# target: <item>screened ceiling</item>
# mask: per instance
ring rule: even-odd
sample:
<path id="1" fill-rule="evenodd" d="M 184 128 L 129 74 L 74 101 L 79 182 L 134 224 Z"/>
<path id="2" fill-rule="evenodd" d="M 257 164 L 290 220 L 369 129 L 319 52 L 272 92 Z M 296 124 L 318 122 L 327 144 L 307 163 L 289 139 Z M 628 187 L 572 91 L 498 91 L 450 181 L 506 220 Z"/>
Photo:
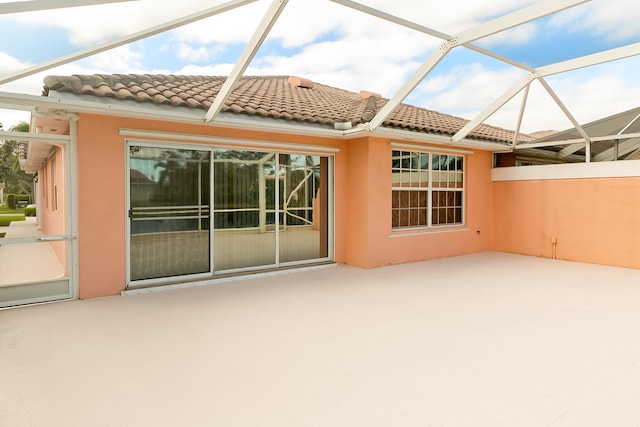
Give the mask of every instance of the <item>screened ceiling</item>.
<path id="1" fill-rule="evenodd" d="M 640 86 L 635 78 L 640 50 L 640 34 L 635 23 L 640 14 L 624 0 L 577 0 L 460 2 L 456 8 L 445 2 L 405 0 L 388 1 L 312 0 L 234 0 L 227 2 L 188 0 L 168 4 L 150 0 L 36 0 L 0 3 L 3 64 L 0 68 L 0 121 L 9 124 L 13 111 L 30 111 L 31 96 L 40 94 L 45 74 L 146 73 L 228 75 L 227 82 L 209 110 L 201 118 L 206 122 L 215 122 L 226 97 L 242 74 L 293 74 L 352 91 L 366 90 L 381 93 L 390 100 L 360 132 L 373 132 L 402 101 L 469 119 L 470 123 L 450 139 L 451 144 L 461 141 L 480 123 L 494 124 L 518 132 L 511 149 L 542 153 L 564 161 L 607 160 L 632 157 L 637 148 L 637 102 Z M 522 135 L 547 130 L 544 137 L 533 142 Z"/>

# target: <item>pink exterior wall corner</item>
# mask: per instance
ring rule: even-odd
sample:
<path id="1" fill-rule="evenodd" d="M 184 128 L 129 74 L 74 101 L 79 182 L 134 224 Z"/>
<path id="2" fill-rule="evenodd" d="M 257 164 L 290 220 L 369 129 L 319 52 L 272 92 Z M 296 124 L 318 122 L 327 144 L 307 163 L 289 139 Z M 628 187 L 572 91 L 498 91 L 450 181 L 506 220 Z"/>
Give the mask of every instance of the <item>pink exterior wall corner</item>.
<path id="1" fill-rule="evenodd" d="M 494 182 L 492 249 L 498 251 L 631 268 L 640 268 L 640 191 L 640 178 L 601 178 L 597 179 L 570 179 Z"/>

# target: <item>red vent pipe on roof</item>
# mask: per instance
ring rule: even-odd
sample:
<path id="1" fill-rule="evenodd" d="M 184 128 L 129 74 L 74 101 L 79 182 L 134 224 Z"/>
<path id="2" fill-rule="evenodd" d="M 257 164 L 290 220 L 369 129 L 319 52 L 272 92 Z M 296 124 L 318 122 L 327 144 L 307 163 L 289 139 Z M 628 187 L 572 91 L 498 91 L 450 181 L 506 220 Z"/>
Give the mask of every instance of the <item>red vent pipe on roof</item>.
<path id="1" fill-rule="evenodd" d="M 313 87 L 313 83 L 311 80 L 294 76 L 290 76 L 287 81 L 292 85 L 298 87 L 312 89 Z"/>

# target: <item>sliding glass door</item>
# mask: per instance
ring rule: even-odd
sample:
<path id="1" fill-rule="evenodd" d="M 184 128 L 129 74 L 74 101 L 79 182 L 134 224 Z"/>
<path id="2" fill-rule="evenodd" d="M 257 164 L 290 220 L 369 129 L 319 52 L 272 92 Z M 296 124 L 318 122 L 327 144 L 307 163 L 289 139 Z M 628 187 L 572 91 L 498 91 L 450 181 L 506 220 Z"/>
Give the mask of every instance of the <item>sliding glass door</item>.
<path id="1" fill-rule="evenodd" d="M 330 259 L 329 207 L 331 194 L 330 181 L 330 157 L 325 156 L 223 148 L 184 149 L 177 146 L 151 146 L 132 143 L 129 147 L 129 285 L 146 285 L 158 281 L 184 280 L 215 275 L 283 267 Z"/>
<path id="2" fill-rule="evenodd" d="M 253 267 L 275 266 L 276 260 L 275 205 L 276 207 L 275 174 L 276 168 L 275 153 L 271 153 L 225 149 L 215 149 L 214 157 L 214 263 L 216 271 L 241 269 Z"/>
<path id="3" fill-rule="evenodd" d="M 131 281 L 207 273 L 211 272 L 210 253 L 210 150 L 192 150 L 138 146 L 129 146 L 129 226 L 129 271 Z"/>

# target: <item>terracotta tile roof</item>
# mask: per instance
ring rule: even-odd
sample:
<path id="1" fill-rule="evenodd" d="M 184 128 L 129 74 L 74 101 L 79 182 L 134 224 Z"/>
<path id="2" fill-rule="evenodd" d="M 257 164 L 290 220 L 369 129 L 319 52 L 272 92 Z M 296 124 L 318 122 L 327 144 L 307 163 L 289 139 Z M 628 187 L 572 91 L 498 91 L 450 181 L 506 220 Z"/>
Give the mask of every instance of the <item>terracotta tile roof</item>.
<path id="1" fill-rule="evenodd" d="M 227 112 L 309 123 L 333 127 L 335 122 L 351 122 L 353 126 L 370 119 L 372 106 L 378 111 L 388 100 L 369 92 L 355 93 L 299 78 L 283 76 L 249 76 L 241 78 L 222 108 L 222 112 Z M 227 77 L 221 76 L 138 75 L 117 75 L 91 75 L 49 76 L 45 78 L 44 94 L 48 95 L 50 91 L 67 92 L 82 95 L 104 97 L 180 107 L 208 110 Z M 453 135 L 466 124 L 467 120 L 402 103 L 383 123 L 384 127 L 402 129 L 410 131 Z M 499 142 L 512 142 L 514 132 L 482 124 L 470 134 L 470 138 Z"/>

